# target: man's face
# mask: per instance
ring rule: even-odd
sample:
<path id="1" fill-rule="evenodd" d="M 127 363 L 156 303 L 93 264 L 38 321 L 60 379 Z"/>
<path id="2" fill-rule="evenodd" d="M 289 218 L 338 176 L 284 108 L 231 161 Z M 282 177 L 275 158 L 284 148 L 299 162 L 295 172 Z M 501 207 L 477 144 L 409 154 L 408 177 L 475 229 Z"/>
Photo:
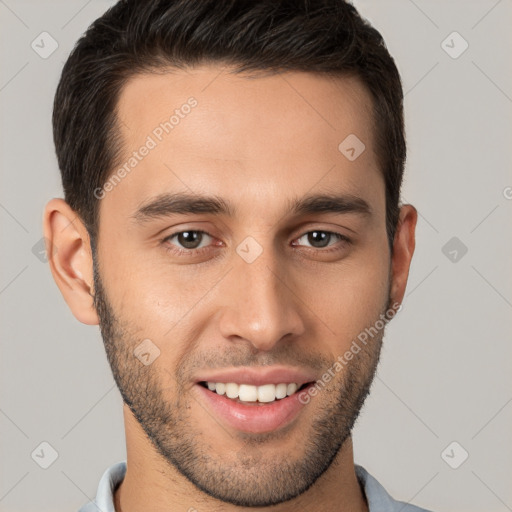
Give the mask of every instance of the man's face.
<path id="1" fill-rule="evenodd" d="M 317 381 L 351 346 L 354 339 L 385 312 L 390 299 L 390 257 L 386 230 L 384 184 L 375 152 L 370 96 L 357 80 L 296 73 L 253 78 L 232 74 L 215 67 L 192 70 L 134 77 L 123 89 L 118 106 L 119 124 L 124 145 L 119 168 L 138 151 L 137 164 L 101 198 L 95 282 L 96 303 L 109 359 L 123 398 L 160 454 L 199 488 L 216 498 L 242 506 L 263 506 L 288 500 L 307 490 L 331 464 L 350 431 L 369 388 L 378 360 L 383 330 L 338 371 L 305 406 L 293 388 Z M 219 198 L 226 211 L 213 211 L 205 206 L 173 212 L 171 195 Z M 352 133 L 365 145 L 365 149 L 355 160 L 337 148 Z M 310 208 L 293 209 L 294 204 L 315 196 L 341 197 L 342 208 L 310 200 Z M 157 128 L 179 110 L 168 133 Z M 228 393 L 240 391 L 243 401 L 220 394 L 229 382 Z M 191 108 L 181 108 L 191 96 L 197 103 Z M 139 150 L 142 145 L 152 146 L 144 157 Z M 281 399 L 284 389 L 293 394 Z"/>

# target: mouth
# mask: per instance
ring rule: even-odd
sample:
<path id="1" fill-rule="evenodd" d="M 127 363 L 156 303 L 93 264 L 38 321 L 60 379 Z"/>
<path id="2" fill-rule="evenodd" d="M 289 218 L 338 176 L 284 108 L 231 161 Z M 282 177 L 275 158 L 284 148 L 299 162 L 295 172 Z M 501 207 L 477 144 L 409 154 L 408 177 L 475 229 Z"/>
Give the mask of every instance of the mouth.
<path id="1" fill-rule="evenodd" d="M 225 382 L 201 381 L 198 384 L 209 391 L 217 395 L 223 396 L 237 403 L 251 406 L 258 405 L 260 406 L 283 400 L 296 394 L 313 384 L 315 382 L 309 382 L 302 384 L 293 382 L 287 383 L 285 382 L 277 384 L 270 383 L 257 386 L 243 383 Z"/>
<path id="2" fill-rule="evenodd" d="M 196 382 L 194 389 L 198 400 L 204 409 L 209 413 L 207 420 L 215 419 L 211 430 L 216 431 L 220 424 L 225 428 L 241 432 L 256 434 L 265 433 L 280 430 L 298 420 L 307 403 L 299 399 L 300 393 L 314 385 L 315 381 L 311 381 L 304 383 L 296 382 L 266 383 L 258 385 L 241 383 L 225 382 L 217 382 L 209 380 Z"/>

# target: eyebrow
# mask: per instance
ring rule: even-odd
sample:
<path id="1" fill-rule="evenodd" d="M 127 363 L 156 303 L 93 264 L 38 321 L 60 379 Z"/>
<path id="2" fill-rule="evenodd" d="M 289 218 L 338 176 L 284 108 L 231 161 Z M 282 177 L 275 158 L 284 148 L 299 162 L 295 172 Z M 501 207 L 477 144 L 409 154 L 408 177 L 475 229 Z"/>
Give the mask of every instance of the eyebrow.
<path id="1" fill-rule="evenodd" d="M 232 217 L 236 216 L 237 208 L 219 196 L 206 196 L 187 193 L 164 193 L 142 204 L 132 216 L 133 220 L 138 223 L 144 223 L 148 221 L 180 214 L 211 214 Z M 289 212 L 297 216 L 318 213 L 327 213 L 344 214 L 353 213 L 368 216 L 372 214 L 372 209 L 367 201 L 351 194 L 319 194 L 288 200 Z"/>

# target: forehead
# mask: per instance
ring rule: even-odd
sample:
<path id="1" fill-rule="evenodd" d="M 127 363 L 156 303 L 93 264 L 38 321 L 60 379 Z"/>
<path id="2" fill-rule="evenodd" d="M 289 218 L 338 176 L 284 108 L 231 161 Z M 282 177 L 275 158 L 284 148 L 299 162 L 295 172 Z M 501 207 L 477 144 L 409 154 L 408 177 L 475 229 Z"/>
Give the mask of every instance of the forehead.
<path id="1" fill-rule="evenodd" d="M 314 187 L 325 190 L 342 187 L 342 191 L 358 195 L 382 184 L 374 148 L 372 102 L 370 94 L 357 78 L 346 76 L 337 77 L 301 72 L 291 72 L 262 75 L 234 74 L 230 68 L 215 66 L 204 66 L 199 68 L 137 75 L 129 80 L 122 89 L 117 107 L 123 150 L 117 168 L 123 165 L 130 173 L 109 195 L 109 200 L 116 199 L 133 205 L 164 191 L 179 189 L 222 196 L 236 193 L 239 198 L 273 200 L 279 197 L 299 196 Z M 357 160 L 351 161 L 339 149 L 340 143 L 355 136 L 366 148 Z M 152 148 L 136 161 L 133 154 L 145 145 Z"/>
<path id="2" fill-rule="evenodd" d="M 193 119 L 188 121 L 200 137 L 201 146 L 207 145 L 212 149 L 218 148 L 219 152 L 236 152 L 237 157 L 248 146 L 233 148 L 230 142 L 237 133 L 241 140 L 246 134 L 238 132 L 239 127 L 249 128 L 255 144 L 265 139 L 262 135 L 280 135 L 278 142 L 289 142 L 292 148 L 298 136 L 309 139 L 314 145 L 329 132 L 337 139 L 347 131 L 367 134 L 373 122 L 372 101 L 366 88 L 358 78 L 351 76 L 332 77 L 325 75 L 301 72 L 266 74 L 256 73 L 251 75 L 236 73 L 229 67 L 205 66 L 199 68 L 137 75 L 131 78 L 122 89 L 118 104 L 118 113 L 125 125 L 120 126 L 126 141 L 130 143 L 130 132 L 150 133 L 155 126 L 155 121 L 165 121 L 191 97 L 196 99 L 200 108 L 194 110 Z M 231 132 L 232 138 L 227 143 L 215 136 L 218 131 Z"/>

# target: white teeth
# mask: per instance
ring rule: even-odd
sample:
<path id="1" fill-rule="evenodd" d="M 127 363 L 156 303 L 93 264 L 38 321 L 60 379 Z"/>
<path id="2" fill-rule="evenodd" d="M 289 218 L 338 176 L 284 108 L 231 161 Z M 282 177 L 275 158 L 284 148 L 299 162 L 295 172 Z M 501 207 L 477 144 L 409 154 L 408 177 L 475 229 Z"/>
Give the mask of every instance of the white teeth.
<path id="1" fill-rule="evenodd" d="M 238 384 L 234 383 L 227 383 L 226 386 L 226 396 L 229 398 L 234 399 L 238 397 L 239 389 L 239 388 Z"/>
<path id="2" fill-rule="evenodd" d="M 256 386 L 244 384 L 239 384 L 238 396 L 241 401 L 246 401 L 255 402 L 258 398 L 258 389 Z"/>
<path id="3" fill-rule="evenodd" d="M 291 383 L 287 385 L 287 395 L 289 396 L 293 394 L 297 391 L 298 387 L 298 385 L 294 383 Z"/>
<path id="4" fill-rule="evenodd" d="M 276 397 L 276 388 L 274 384 L 269 384 L 261 386 L 257 387 L 258 393 L 258 401 L 261 402 L 265 402 L 265 403 L 274 401 Z"/>
<path id="5" fill-rule="evenodd" d="M 276 397 L 277 399 L 281 399 L 287 396 L 287 384 L 283 383 L 276 385 Z"/>
<path id="6" fill-rule="evenodd" d="M 295 383 L 265 384 L 261 386 L 257 386 L 246 384 L 211 382 L 206 382 L 208 389 L 215 392 L 220 395 L 225 395 L 232 400 L 238 398 L 244 402 L 254 402 L 269 403 L 278 399 L 282 399 L 295 393 L 298 389 L 299 385 Z"/>

